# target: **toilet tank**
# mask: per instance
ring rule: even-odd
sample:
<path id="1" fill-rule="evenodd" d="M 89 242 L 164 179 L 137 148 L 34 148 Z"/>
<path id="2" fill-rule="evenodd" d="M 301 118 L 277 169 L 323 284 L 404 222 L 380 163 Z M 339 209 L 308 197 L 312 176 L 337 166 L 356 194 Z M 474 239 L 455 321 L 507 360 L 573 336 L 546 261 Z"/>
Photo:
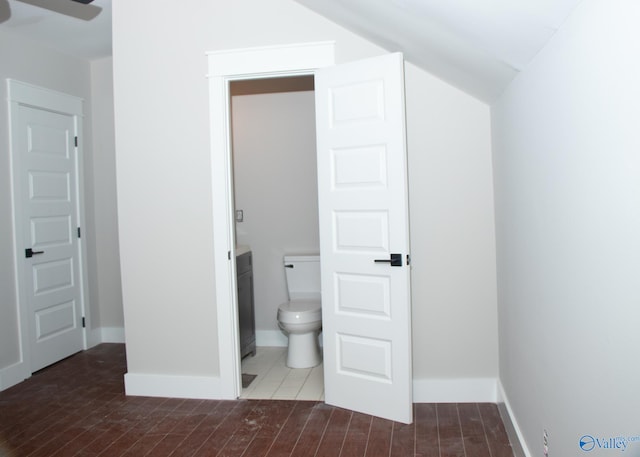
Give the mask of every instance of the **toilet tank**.
<path id="1" fill-rule="evenodd" d="M 287 287 L 290 300 L 307 299 L 320 299 L 321 295 L 320 255 L 288 255 L 284 257 L 284 263 Z"/>

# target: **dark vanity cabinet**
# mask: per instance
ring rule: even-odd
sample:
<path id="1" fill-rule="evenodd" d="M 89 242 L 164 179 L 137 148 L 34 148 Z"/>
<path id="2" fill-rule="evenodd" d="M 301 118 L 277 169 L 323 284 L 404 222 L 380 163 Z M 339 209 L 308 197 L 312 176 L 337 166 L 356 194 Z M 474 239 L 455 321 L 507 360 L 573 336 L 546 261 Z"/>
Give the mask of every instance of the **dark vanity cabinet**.
<path id="1" fill-rule="evenodd" d="M 255 325 L 254 302 L 253 278 L 252 261 L 252 253 L 249 251 L 236 256 L 238 299 L 239 330 L 241 359 L 250 354 L 255 356 L 256 350 Z"/>

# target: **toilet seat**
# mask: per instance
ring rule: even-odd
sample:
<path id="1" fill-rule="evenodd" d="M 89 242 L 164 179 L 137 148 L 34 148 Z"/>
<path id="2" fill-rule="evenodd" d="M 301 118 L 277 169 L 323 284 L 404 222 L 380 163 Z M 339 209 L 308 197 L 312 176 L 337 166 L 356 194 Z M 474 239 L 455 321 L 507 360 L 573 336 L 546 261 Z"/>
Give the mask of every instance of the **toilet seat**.
<path id="1" fill-rule="evenodd" d="M 288 302 L 281 304 L 278 308 L 278 322 L 285 324 L 305 324 L 322 320 L 321 301 L 316 299 L 306 299 L 304 300 L 291 300 Z"/>

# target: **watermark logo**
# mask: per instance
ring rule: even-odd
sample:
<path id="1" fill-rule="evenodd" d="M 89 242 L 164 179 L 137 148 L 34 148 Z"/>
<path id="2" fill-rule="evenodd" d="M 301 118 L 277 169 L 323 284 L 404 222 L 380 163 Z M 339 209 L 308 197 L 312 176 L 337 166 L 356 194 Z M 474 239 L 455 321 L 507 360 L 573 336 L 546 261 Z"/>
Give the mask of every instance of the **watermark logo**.
<path id="1" fill-rule="evenodd" d="M 594 450 L 625 451 L 631 445 L 635 443 L 640 443 L 640 436 L 625 436 L 605 437 L 601 437 L 590 435 L 583 435 L 579 440 L 579 446 L 582 451 L 586 452 L 590 452 Z"/>
<path id="2" fill-rule="evenodd" d="M 583 451 L 587 452 L 591 451 L 595 448 L 596 444 L 596 442 L 594 438 L 590 435 L 585 435 L 580 438 L 580 447 Z"/>

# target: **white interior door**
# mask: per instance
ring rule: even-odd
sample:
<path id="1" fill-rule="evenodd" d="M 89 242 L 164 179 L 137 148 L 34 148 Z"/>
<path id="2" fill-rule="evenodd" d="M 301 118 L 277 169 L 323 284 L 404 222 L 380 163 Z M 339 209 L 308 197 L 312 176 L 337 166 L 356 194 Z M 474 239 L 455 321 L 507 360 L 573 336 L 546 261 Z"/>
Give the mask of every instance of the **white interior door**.
<path id="1" fill-rule="evenodd" d="M 316 70 L 315 76 L 321 260 L 322 265 L 323 328 L 325 387 L 325 401 L 330 404 L 406 423 L 412 422 L 411 319 L 408 212 L 405 129 L 403 58 L 401 53 L 384 56 Z"/>
<path id="2" fill-rule="evenodd" d="M 77 161 L 74 141 L 76 128 L 74 116 L 49 111 L 21 104 L 12 115 L 13 126 L 12 143 L 14 158 L 17 162 L 16 193 L 21 209 L 16 225 L 21 234 L 17 239 L 23 241 L 24 246 L 18 246 L 19 264 L 21 256 L 24 263 L 22 279 L 24 280 L 22 304 L 27 307 L 32 372 L 42 368 L 83 349 L 80 258 L 78 247 L 78 230 Z"/>

